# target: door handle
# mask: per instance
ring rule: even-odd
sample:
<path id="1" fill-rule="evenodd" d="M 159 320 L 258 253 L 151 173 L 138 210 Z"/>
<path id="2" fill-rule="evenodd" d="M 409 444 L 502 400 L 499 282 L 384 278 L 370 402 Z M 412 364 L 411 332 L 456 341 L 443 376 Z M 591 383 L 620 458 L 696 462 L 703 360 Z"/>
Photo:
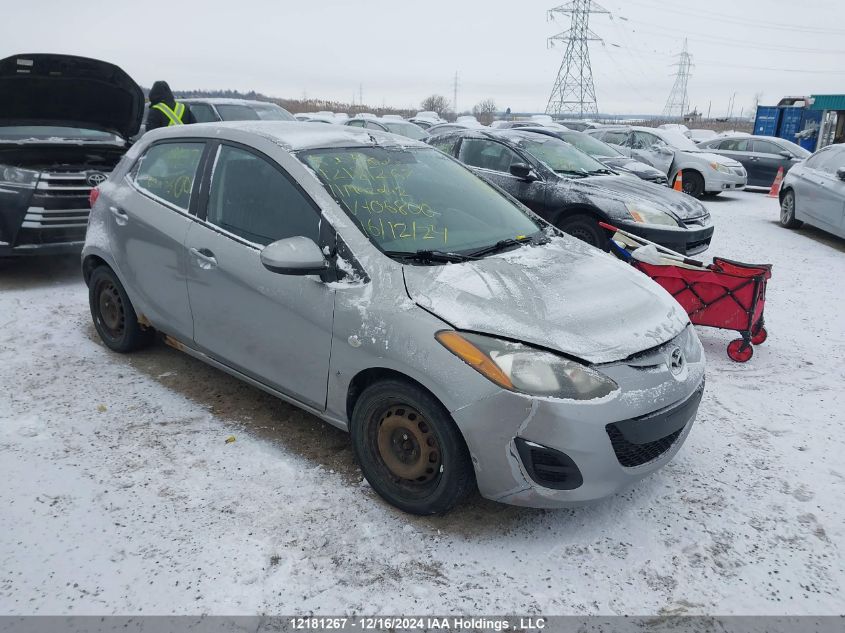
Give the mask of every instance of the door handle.
<path id="1" fill-rule="evenodd" d="M 203 249 L 190 248 L 190 253 L 198 260 L 200 268 L 205 270 L 209 270 L 217 267 L 217 261 L 213 253 L 208 249 L 203 248 Z"/>
<path id="2" fill-rule="evenodd" d="M 123 226 L 127 224 L 129 217 L 127 213 L 119 208 L 114 206 L 110 206 L 109 210 L 114 216 L 118 225 Z"/>

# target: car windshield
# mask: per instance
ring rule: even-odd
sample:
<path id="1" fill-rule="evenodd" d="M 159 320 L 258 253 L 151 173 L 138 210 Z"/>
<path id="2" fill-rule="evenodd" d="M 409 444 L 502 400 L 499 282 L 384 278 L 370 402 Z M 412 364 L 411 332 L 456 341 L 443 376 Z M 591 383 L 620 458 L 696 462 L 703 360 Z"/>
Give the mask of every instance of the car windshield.
<path id="1" fill-rule="evenodd" d="M 293 121 L 296 119 L 281 108 L 272 104 L 260 105 L 228 104 L 217 104 L 215 106 L 221 117 L 225 121 L 264 120 L 272 120 Z"/>
<path id="2" fill-rule="evenodd" d="M 566 175 L 577 174 L 603 173 L 608 171 L 606 166 L 569 144 L 557 138 L 553 137 L 532 134 L 530 138 L 526 136 L 515 137 L 511 139 L 521 148 L 555 172 Z"/>
<path id="3" fill-rule="evenodd" d="M 611 146 L 591 136 L 581 132 L 572 131 L 559 133 L 563 140 L 585 153 L 593 157 L 612 157 L 625 156 L 623 154 Z"/>
<path id="4" fill-rule="evenodd" d="M 675 130 L 669 129 L 671 130 L 660 130 L 659 137 L 672 147 L 684 151 L 690 151 L 699 152 L 702 150 L 693 141 L 680 132 Z"/>
<path id="5" fill-rule="evenodd" d="M 121 142 L 120 137 L 108 132 L 74 127 L 54 126 L 0 126 L 0 140 L 26 141 L 81 140 L 99 142 Z"/>
<path id="6" fill-rule="evenodd" d="M 390 132 L 417 140 L 419 140 L 427 136 L 427 132 L 415 124 L 406 122 L 384 120 L 381 122 Z"/>
<path id="7" fill-rule="evenodd" d="M 456 253 L 468 253 L 494 245 L 501 241 L 538 235 L 542 227 L 509 199 L 452 159 L 432 148 L 394 149 L 371 147 L 314 150 L 298 153 L 299 158 L 316 173 L 324 186 L 375 245 L 383 251 L 412 254 L 418 251 L 446 251 Z"/>

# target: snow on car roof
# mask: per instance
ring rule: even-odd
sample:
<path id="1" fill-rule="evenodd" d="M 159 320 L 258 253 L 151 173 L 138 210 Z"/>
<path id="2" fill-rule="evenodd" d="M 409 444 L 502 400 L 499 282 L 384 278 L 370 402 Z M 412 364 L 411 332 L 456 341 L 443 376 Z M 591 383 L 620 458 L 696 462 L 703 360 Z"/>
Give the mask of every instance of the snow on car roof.
<path id="1" fill-rule="evenodd" d="M 189 98 L 179 99 L 179 101 L 187 103 L 205 103 L 225 105 L 253 105 L 257 104 L 264 105 L 278 105 L 268 101 L 252 100 L 232 98 L 213 98 Z"/>
<path id="2" fill-rule="evenodd" d="M 161 128 L 150 133 L 159 136 L 195 136 L 199 133 L 210 136 L 216 136 L 220 131 L 235 130 L 266 138 L 290 151 L 296 151 L 308 149 L 366 146 L 397 147 L 413 147 L 428 148 L 427 144 L 407 138 L 378 130 L 295 121 L 251 121 L 231 121 L 194 124 L 189 126 L 176 126 Z"/>

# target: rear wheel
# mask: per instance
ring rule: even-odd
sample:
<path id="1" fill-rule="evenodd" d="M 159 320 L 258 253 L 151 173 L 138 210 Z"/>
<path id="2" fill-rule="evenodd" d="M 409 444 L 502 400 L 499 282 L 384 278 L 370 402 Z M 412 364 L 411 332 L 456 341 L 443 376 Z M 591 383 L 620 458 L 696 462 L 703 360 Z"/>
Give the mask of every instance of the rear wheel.
<path id="1" fill-rule="evenodd" d="M 705 182 L 702 175 L 693 171 L 683 171 L 682 182 L 683 191 L 689 195 L 698 198 L 702 197 L 705 192 Z"/>
<path id="2" fill-rule="evenodd" d="M 122 286 L 113 271 L 106 266 L 100 266 L 94 270 L 89 281 L 89 305 L 96 330 L 107 347 L 114 351 L 123 353 L 133 351 L 149 345 L 153 341 L 154 333 L 152 329 L 142 329 L 137 320 L 137 316 Z"/>
<path id="3" fill-rule="evenodd" d="M 795 229 L 800 228 L 803 224 L 803 222 L 796 219 L 795 216 L 795 198 L 794 191 L 790 189 L 785 192 L 781 201 L 780 223 L 784 228 Z"/>
<path id="4" fill-rule="evenodd" d="M 406 512 L 422 515 L 446 512 L 460 502 L 474 487 L 474 470 L 464 441 L 448 412 L 431 394 L 410 383 L 391 379 L 374 384 L 364 390 L 354 407 L 350 428 L 354 453 L 367 480 L 385 500 Z"/>
<path id="5" fill-rule="evenodd" d="M 598 222 L 594 217 L 584 214 L 577 214 L 568 217 L 564 217 L 558 224 L 558 228 L 570 235 L 598 248 L 607 249 L 608 238 L 604 231 L 599 227 Z"/>

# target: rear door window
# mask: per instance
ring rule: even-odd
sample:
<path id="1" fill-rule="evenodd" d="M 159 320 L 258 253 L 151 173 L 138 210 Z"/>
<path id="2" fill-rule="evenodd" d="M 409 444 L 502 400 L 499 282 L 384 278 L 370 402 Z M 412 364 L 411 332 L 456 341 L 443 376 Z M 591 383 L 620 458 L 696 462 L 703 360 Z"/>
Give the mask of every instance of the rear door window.
<path id="1" fill-rule="evenodd" d="M 198 123 L 210 122 L 214 122 L 218 120 L 213 110 L 209 104 L 202 103 L 187 104 Z"/>
<path id="2" fill-rule="evenodd" d="M 319 243 L 320 217 L 316 207 L 279 167 L 262 157 L 237 147 L 222 145 L 219 150 L 214 166 L 206 221 L 253 244 L 264 246 L 278 240 L 295 236 L 305 236 Z"/>
<path id="3" fill-rule="evenodd" d="M 627 132 L 608 132 L 604 134 L 601 140 L 606 143 L 618 146 L 624 146 L 627 144 L 628 134 Z"/>
<path id="4" fill-rule="evenodd" d="M 749 151 L 748 146 L 748 139 L 729 139 L 721 142 L 718 149 L 725 151 Z"/>
<path id="5" fill-rule="evenodd" d="M 133 180 L 138 188 L 154 197 L 173 205 L 185 211 L 189 209 L 193 186 L 197 171 L 205 146 L 202 142 L 158 143 L 149 148 L 139 161 L 134 171 Z"/>
<path id="6" fill-rule="evenodd" d="M 459 160 L 468 165 L 479 168 L 508 173 L 512 164 L 525 162 L 519 155 L 507 147 L 497 142 L 478 139 L 464 139 L 460 148 Z"/>

